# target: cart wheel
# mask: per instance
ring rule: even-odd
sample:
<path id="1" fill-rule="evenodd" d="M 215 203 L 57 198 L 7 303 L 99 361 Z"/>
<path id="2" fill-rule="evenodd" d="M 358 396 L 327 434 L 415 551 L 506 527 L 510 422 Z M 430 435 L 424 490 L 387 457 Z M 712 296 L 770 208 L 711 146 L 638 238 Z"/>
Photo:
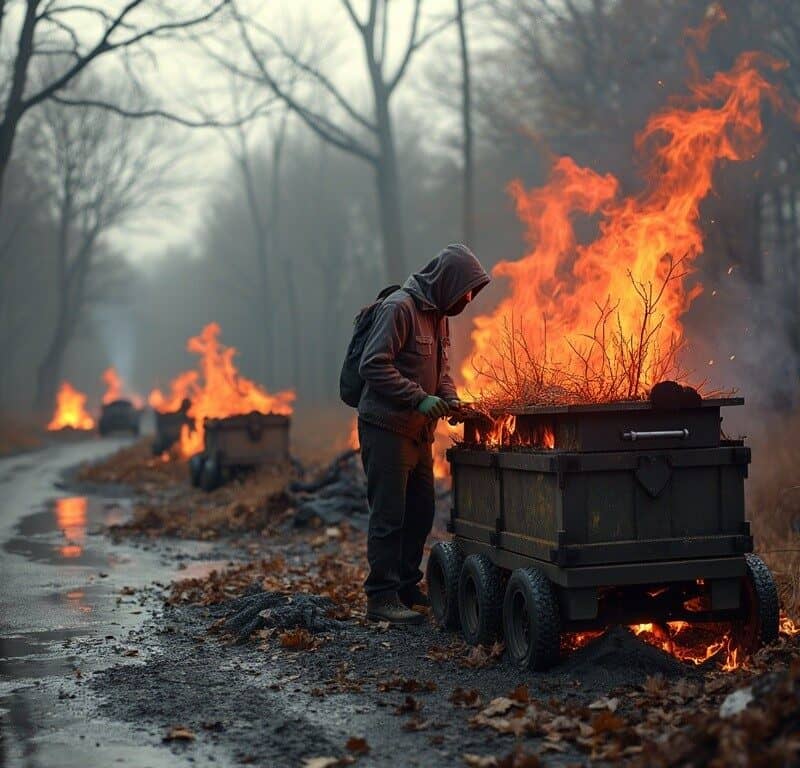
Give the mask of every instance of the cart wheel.
<path id="1" fill-rule="evenodd" d="M 745 653 L 749 654 L 754 652 L 763 645 L 770 643 L 777 639 L 779 632 L 779 600 L 776 586 L 769 568 L 759 556 L 752 554 L 746 554 L 746 574 L 742 581 L 742 601 L 745 618 L 735 623 L 733 634 L 736 645 Z"/>
<path id="2" fill-rule="evenodd" d="M 454 542 L 437 542 L 432 548 L 428 559 L 426 571 L 426 578 L 433 616 L 437 624 L 444 629 L 457 629 L 459 625 L 458 595 L 459 579 L 464 558 L 459 546 Z"/>
<path id="3" fill-rule="evenodd" d="M 473 554 L 466 558 L 461 570 L 458 591 L 458 609 L 463 634 L 466 641 L 472 645 L 490 643 L 496 640 L 500 633 L 502 624 L 503 579 L 501 570 L 484 554 Z"/>
<path id="4" fill-rule="evenodd" d="M 199 453 L 192 456 L 189 460 L 189 472 L 191 485 L 196 488 L 200 486 L 201 479 L 205 462 L 205 454 Z"/>
<path id="5" fill-rule="evenodd" d="M 220 486 L 222 482 L 222 475 L 220 463 L 216 457 L 210 457 L 205 460 L 200 481 L 200 487 L 207 492 L 211 492 Z"/>
<path id="6" fill-rule="evenodd" d="M 544 670 L 556 664 L 559 658 L 561 625 L 558 601 L 553 587 L 545 575 L 538 568 L 515 569 L 509 580 L 503 604 L 503 622 L 507 652 L 514 665 L 535 670 Z"/>

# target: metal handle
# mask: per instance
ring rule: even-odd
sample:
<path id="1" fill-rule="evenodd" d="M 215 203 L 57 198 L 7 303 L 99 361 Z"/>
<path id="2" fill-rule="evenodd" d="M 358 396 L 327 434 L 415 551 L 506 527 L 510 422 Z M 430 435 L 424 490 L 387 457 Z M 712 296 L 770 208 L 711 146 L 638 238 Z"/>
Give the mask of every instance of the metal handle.
<path id="1" fill-rule="evenodd" d="M 643 439 L 685 439 L 689 437 L 689 431 L 687 427 L 682 429 L 654 431 L 627 431 L 622 433 L 622 439 L 631 441 L 635 441 Z"/>

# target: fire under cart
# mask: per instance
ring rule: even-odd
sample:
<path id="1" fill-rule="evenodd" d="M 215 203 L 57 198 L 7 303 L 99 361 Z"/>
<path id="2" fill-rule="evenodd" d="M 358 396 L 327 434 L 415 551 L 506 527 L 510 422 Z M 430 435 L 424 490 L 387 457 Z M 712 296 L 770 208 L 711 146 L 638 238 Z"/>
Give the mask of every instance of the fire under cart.
<path id="1" fill-rule="evenodd" d="M 745 512 L 744 483 L 752 454 L 742 441 L 722 437 L 720 408 L 744 404 L 741 398 L 705 399 L 696 407 L 661 411 L 645 400 L 607 404 L 520 408 L 505 413 L 515 419 L 514 445 L 489 449 L 481 440 L 478 421 L 465 422 L 463 443 L 447 451 L 452 473 L 451 542 L 437 542 L 428 558 L 427 579 L 434 617 L 443 628 L 460 628 L 469 644 L 489 643 L 503 636 L 510 659 L 517 665 L 540 671 L 558 662 L 562 633 L 600 629 L 616 624 L 681 621 L 693 623 L 732 622 L 735 641 L 748 652 L 778 637 L 779 600 L 773 577 L 764 562 L 752 553 L 753 542 Z"/>

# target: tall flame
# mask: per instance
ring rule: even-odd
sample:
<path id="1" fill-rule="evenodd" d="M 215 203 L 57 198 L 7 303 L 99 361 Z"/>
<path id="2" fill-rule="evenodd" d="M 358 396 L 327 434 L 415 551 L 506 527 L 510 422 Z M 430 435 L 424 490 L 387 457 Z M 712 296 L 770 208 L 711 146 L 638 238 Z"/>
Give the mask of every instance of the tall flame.
<path id="1" fill-rule="evenodd" d="M 153 388 L 148 397 L 148 403 L 154 409 L 162 413 L 174 412 L 180 409 L 184 400 L 191 400 L 192 394 L 196 389 L 199 376 L 198 371 L 190 370 L 180 374 L 171 382 L 169 393 L 165 394 L 158 388 Z"/>
<path id="2" fill-rule="evenodd" d="M 139 408 L 143 407 L 143 400 L 141 396 L 133 393 L 128 394 L 124 381 L 113 365 L 103 372 L 102 379 L 106 385 L 106 389 L 102 401 L 104 405 L 111 403 L 124 398 L 130 400 L 134 407 Z"/>
<path id="3" fill-rule="evenodd" d="M 493 274 L 509 279 L 509 292 L 492 313 L 475 319 L 472 353 L 461 370 L 468 391 L 501 402 L 603 401 L 642 397 L 658 379 L 685 377 L 677 359 L 683 336 L 681 317 L 703 288 L 689 285 L 686 279 L 703 249 L 698 207 L 711 190 L 713 169 L 723 160 L 737 162 L 750 160 L 760 148 L 762 131 L 761 106 L 766 101 L 781 107 L 780 96 L 761 71 L 777 71 L 782 65 L 762 54 L 743 53 L 731 70 L 691 84 L 689 96 L 650 118 L 636 140 L 637 151 L 648 156 L 645 188 L 639 195 L 621 196 L 619 181 L 611 174 L 601 175 L 565 156 L 555 161 L 546 186 L 527 190 L 519 180 L 509 185 L 518 215 L 527 228 L 528 253 L 517 262 L 500 261 Z M 598 236 L 588 244 L 580 244 L 574 228 L 574 218 L 589 216 L 598 222 Z"/>
<path id="4" fill-rule="evenodd" d="M 122 380 L 115 368 L 111 366 L 102 373 L 102 380 L 106 385 L 106 389 L 102 400 L 103 404 L 107 404 L 113 402 L 122 398 L 123 392 L 123 385 Z"/>
<path id="5" fill-rule="evenodd" d="M 68 428 L 82 430 L 90 430 L 94 428 L 95 424 L 94 420 L 85 409 L 87 396 L 78 391 L 68 382 L 63 381 L 57 394 L 57 400 L 54 414 L 46 429 L 52 431 Z"/>
<path id="6" fill-rule="evenodd" d="M 237 349 L 223 346 L 218 339 L 222 329 L 215 323 L 207 324 L 198 336 L 189 339 L 186 349 L 200 356 L 200 379 L 195 381 L 190 398 L 192 402 L 188 415 L 194 419 L 195 428 L 192 432 L 187 425 L 183 427 L 180 444 L 181 454 L 188 456 L 201 451 L 204 445 L 204 418 L 220 418 L 254 411 L 287 415 L 292 413 L 295 393 L 291 390 L 271 394 L 252 381 L 240 375 L 233 361 Z"/>

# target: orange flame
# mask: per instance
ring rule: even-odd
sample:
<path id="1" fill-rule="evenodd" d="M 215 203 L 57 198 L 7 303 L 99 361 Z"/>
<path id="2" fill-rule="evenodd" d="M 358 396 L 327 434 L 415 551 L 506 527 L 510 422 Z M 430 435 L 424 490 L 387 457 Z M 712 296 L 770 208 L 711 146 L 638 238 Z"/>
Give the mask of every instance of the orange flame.
<path id="1" fill-rule="evenodd" d="M 52 431 L 68 428 L 80 430 L 92 430 L 95 425 L 94 419 L 88 414 L 85 408 L 86 400 L 86 395 L 74 389 L 69 382 L 63 381 L 57 394 L 57 400 L 54 414 L 46 429 Z"/>
<path id="2" fill-rule="evenodd" d="M 197 371 L 192 370 L 181 373 L 171 382 L 169 393 L 165 395 L 159 388 L 153 388 L 148 397 L 148 403 L 153 409 L 163 413 L 174 412 L 180 409 L 185 399 L 191 400 L 192 394 L 196 389 L 199 375 Z"/>
<path id="3" fill-rule="evenodd" d="M 291 414 L 295 393 L 291 390 L 270 394 L 255 383 L 240 375 L 233 361 L 236 351 L 234 347 L 226 347 L 219 342 L 220 326 L 214 322 L 206 325 L 199 335 L 188 340 L 187 349 L 200 356 L 200 379 L 196 381 L 191 398 L 192 404 L 188 414 L 195 422 L 195 429 L 184 426 L 181 434 L 180 447 L 182 455 L 186 457 L 201 451 L 204 446 L 204 418 L 220 418 L 255 411 L 287 415 Z"/>
<path id="4" fill-rule="evenodd" d="M 491 314 L 476 318 L 472 335 L 474 351 L 461 370 L 469 392 L 500 402 L 608 401 L 643 397 L 655 382 L 668 378 L 686 379 L 677 359 L 684 338 L 681 318 L 703 287 L 686 282 L 704 246 L 698 217 L 700 204 L 711 190 L 713 170 L 722 161 L 748 161 L 760 149 L 762 129 L 761 108 L 764 100 L 780 107 L 781 97 L 760 70 L 776 72 L 782 65 L 764 55 L 749 53 L 741 55 L 731 70 L 690 85 L 690 96 L 650 118 L 636 140 L 637 150 L 649 153 L 645 190 L 635 196 L 620 196 L 618 179 L 579 166 L 566 156 L 554 162 L 549 181 L 543 188 L 527 190 L 519 180 L 509 185 L 518 215 L 526 227 L 530 251 L 517 262 L 501 261 L 492 272 L 509 280 L 508 293 Z M 594 242 L 580 244 L 574 228 L 574 218 L 587 215 L 597 221 L 599 232 Z"/>
<path id="5" fill-rule="evenodd" d="M 102 373 L 102 379 L 106 385 L 106 392 L 104 393 L 102 401 L 104 405 L 126 398 L 129 399 L 135 408 L 141 408 L 143 405 L 143 400 L 138 394 L 127 394 L 124 382 L 114 366 L 112 366 Z"/>
<path id="6" fill-rule="evenodd" d="M 447 450 L 453 446 L 455 442 L 459 441 L 461 437 L 461 429 L 459 425 L 453 425 L 445 420 L 440 420 L 434 433 L 433 452 L 433 472 L 436 479 L 444 480 L 451 477 L 450 465 L 446 455 Z"/>
<path id="7" fill-rule="evenodd" d="M 106 385 L 106 391 L 103 396 L 102 400 L 103 404 L 107 404 L 113 402 L 122 398 L 123 388 L 122 380 L 115 368 L 112 366 L 102 373 L 102 379 Z"/>
<path id="8" fill-rule="evenodd" d="M 348 447 L 353 450 L 360 451 L 360 441 L 358 429 L 358 419 L 355 415 L 352 420 L 350 432 L 348 440 Z"/>

